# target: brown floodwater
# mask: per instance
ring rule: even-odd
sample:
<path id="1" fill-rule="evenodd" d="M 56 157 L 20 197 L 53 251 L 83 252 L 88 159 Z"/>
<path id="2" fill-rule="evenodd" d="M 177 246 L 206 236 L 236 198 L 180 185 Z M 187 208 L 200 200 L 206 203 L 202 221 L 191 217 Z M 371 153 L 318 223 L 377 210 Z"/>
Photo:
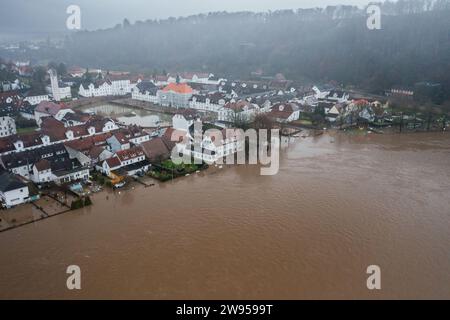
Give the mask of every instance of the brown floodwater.
<path id="1" fill-rule="evenodd" d="M 0 298 L 119 298 L 166 299 L 271 299 L 360 298 L 364 299 L 393 298 L 450 298 L 450 134 L 350 135 L 332 133 L 318 137 L 300 138 L 283 151 L 280 172 L 274 176 L 260 176 L 258 166 L 233 166 L 218 168 L 148 188 L 138 186 L 133 190 L 95 194 L 92 207 L 0 233 Z M 66 290 L 66 267 L 73 264 L 80 266 L 82 288 L 79 292 Z M 380 265 L 382 290 L 370 292 L 366 286 L 366 268 L 370 265 Z"/>

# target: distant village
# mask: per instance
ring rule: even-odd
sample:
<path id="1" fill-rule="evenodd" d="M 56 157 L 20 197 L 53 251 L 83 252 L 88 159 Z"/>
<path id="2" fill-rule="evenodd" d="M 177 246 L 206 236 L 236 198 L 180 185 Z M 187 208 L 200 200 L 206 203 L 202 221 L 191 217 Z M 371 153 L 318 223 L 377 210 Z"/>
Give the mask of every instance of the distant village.
<path id="1" fill-rule="evenodd" d="M 46 68 L 46 90 L 37 94 L 33 91 L 31 78 L 36 69 L 27 62 L 1 60 L 0 70 L 18 76 L 13 81 L 2 81 L 0 89 L 0 200 L 4 208 L 10 208 L 24 203 L 36 201 L 47 188 L 63 188 L 77 194 L 87 185 L 97 182 L 117 189 L 123 186 L 130 177 L 137 179 L 149 176 L 163 181 L 174 175 L 174 167 L 177 174 L 187 174 L 200 170 L 202 166 L 180 168 L 170 163 L 170 155 L 174 148 L 183 152 L 191 152 L 183 140 L 192 139 L 194 122 L 200 120 L 209 127 L 223 130 L 223 141 L 203 140 L 201 154 L 192 151 L 192 156 L 208 163 L 213 163 L 243 148 L 242 141 L 235 136 L 227 136 L 225 129 L 249 126 L 258 119 L 262 119 L 272 127 L 284 130 L 307 128 L 333 128 L 347 130 L 363 128 L 368 132 L 379 133 L 392 127 L 407 130 L 447 130 L 448 122 L 445 114 L 438 115 L 416 110 L 408 110 L 393 101 L 407 101 L 414 98 L 414 90 L 399 88 L 389 89 L 384 97 L 365 96 L 355 92 L 349 92 L 332 83 L 300 87 L 280 74 L 272 76 L 255 75 L 253 80 L 232 80 L 209 73 L 189 72 L 148 76 L 137 74 L 89 69 L 74 66 L 67 69 L 64 75 L 58 75 L 56 68 Z M 125 105 L 135 108 L 169 113 L 173 119 L 170 125 L 151 127 L 124 124 L 111 116 L 104 116 L 81 110 L 78 106 L 119 100 Z M 173 142 L 174 131 L 181 139 Z M 429 90 L 434 84 L 423 84 Z"/>

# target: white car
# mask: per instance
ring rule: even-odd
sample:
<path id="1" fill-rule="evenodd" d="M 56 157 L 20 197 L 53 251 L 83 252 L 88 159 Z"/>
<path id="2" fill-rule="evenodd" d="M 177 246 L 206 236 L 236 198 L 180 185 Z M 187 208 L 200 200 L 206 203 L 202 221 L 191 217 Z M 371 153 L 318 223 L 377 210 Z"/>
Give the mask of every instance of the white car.
<path id="1" fill-rule="evenodd" d="M 119 183 L 118 183 L 114 185 L 114 189 L 119 189 L 125 186 L 126 184 L 126 182 L 124 181 Z"/>

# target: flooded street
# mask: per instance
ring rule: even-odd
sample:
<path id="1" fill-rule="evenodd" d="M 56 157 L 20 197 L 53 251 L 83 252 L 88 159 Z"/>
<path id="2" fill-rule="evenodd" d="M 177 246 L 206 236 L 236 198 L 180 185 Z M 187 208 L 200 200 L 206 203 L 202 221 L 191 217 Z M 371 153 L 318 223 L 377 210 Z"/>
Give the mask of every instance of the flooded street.
<path id="1" fill-rule="evenodd" d="M 137 187 L 133 190 L 94 195 L 92 207 L 52 218 L 0 234 L 0 298 L 119 298 L 166 299 L 273 299 L 360 298 L 367 299 L 390 298 L 450 298 L 450 134 L 368 135 L 351 135 L 332 133 L 312 138 L 300 138 L 283 151 L 279 173 L 274 176 L 260 176 L 257 166 L 232 166 L 221 169 L 213 168 L 199 174 L 147 188 Z M 82 291 L 69 291 L 66 287 L 66 267 L 73 264 L 81 266 Z M 380 265 L 382 290 L 374 292 L 366 288 L 366 268 L 370 265 Z"/>

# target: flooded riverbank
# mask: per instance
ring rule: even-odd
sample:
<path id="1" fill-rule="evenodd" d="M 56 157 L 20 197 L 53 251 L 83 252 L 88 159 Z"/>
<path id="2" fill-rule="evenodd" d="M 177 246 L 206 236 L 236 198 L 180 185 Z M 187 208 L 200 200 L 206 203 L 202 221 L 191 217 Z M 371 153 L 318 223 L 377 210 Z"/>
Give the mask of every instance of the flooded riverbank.
<path id="1" fill-rule="evenodd" d="M 121 124 L 128 125 L 136 125 L 144 127 L 156 127 L 162 124 L 170 124 L 172 119 L 171 115 L 127 106 L 117 104 L 109 103 L 101 103 L 93 105 L 81 107 L 80 111 L 96 114 L 103 116 L 109 116 L 117 119 Z"/>
<path id="2" fill-rule="evenodd" d="M 258 166 L 226 166 L 148 188 L 140 187 L 128 191 L 100 193 L 93 196 L 94 206 L 0 234 L 0 298 L 51 298 L 248 299 L 375 298 L 450 298 L 450 259 L 448 253 L 450 241 L 450 134 L 375 135 L 347 135 L 340 133 L 330 133 L 315 137 L 300 138 L 283 151 L 278 176 L 260 176 Z M 74 292 L 66 289 L 66 267 L 73 264 L 80 265 L 82 272 L 82 291 Z M 366 289 L 366 267 L 373 264 L 380 265 L 382 273 L 382 291 L 373 292 Z"/>

